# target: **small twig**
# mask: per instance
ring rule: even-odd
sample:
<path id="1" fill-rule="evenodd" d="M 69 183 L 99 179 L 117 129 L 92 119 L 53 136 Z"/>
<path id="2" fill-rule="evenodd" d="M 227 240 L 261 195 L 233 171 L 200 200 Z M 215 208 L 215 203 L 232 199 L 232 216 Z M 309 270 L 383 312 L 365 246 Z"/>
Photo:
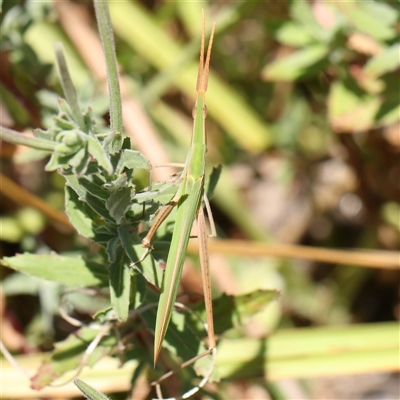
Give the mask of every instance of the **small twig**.
<path id="1" fill-rule="evenodd" d="M 319 248 L 308 246 L 247 241 L 243 240 L 228 240 L 214 239 L 209 242 L 209 252 L 224 254 L 231 256 L 256 257 L 269 257 L 284 258 L 303 259 L 324 262 L 334 264 L 340 264 L 351 265 L 374 268 L 400 269 L 400 253 L 395 251 L 373 250 L 362 250 L 358 249 L 350 250 L 339 250 L 324 248 Z M 197 250 L 196 243 L 189 243 L 188 248 L 188 252 L 192 254 L 197 254 Z"/>
<path id="2" fill-rule="evenodd" d="M 6 176 L 0 173 L 0 192 L 14 201 L 24 206 L 30 206 L 36 209 L 41 212 L 46 216 L 52 221 L 59 223 L 70 230 L 74 229 L 70 222 L 68 218 L 64 213 L 57 210 L 52 207 L 37 196 L 27 191 L 15 183 L 10 179 Z"/>

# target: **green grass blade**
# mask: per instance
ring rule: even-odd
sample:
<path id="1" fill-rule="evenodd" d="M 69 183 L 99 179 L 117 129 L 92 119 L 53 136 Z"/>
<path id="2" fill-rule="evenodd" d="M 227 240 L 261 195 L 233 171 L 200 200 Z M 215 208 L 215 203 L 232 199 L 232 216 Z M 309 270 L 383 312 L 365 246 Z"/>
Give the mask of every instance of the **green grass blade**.
<path id="1" fill-rule="evenodd" d="M 399 331 L 397 323 L 380 323 L 378 324 L 365 324 L 336 327 L 294 329 L 278 331 L 268 339 L 259 340 L 253 339 L 221 340 L 219 347 L 217 364 L 222 378 L 245 378 L 263 376 L 273 381 L 290 378 L 309 378 L 313 377 L 365 373 L 376 371 L 399 371 L 398 349 Z"/>

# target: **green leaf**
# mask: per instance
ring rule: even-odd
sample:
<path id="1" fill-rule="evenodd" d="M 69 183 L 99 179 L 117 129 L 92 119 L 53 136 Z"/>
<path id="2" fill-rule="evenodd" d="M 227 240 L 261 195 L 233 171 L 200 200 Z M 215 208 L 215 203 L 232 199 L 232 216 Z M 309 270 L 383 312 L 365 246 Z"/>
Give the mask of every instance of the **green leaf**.
<path id="1" fill-rule="evenodd" d="M 222 166 L 220 165 L 216 167 L 213 167 L 211 174 L 206 177 L 205 184 L 205 192 L 209 200 L 211 199 L 213 195 L 222 171 Z"/>
<path id="2" fill-rule="evenodd" d="M 388 98 L 382 103 L 380 108 L 375 117 L 378 126 L 385 126 L 390 125 L 396 123 L 400 120 L 400 104 L 398 99 Z"/>
<path id="3" fill-rule="evenodd" d="M 95 236 L 94 230 L 95 224 L 94 220 L 88 216 L 87 204 L 79 199 L 75 191 L 70 188 L 69 186 L 65 186 L 65 211 L 68 216 L 70 221 L 78 232 L 81 235 L 88 238 L 93 239 Z"/>
<path id="4" fill-rule="evenodd" d="M 312 35 L 301 25 L 295 22 L 291 21 L 287 21 L 278 29 L 276 33 L 276 37 L 279 42 L 288 46 L 299 47 L 306 46 L 315 41 Z"/>
<path id="5" fill-rule="evenodd" d="M 96 196 L 92 195 L 87 188 L 94 189 L 94 185 L 89 185 L 87 180 L 85 178 L 82 182 L 77 176 L 70 174 L 63 175 L 67 181 L 67 185 L 73 189 L 77 194 L 80 200 L 86 203 L 101 217 L 108 221 L 115 221 L 110 215 L 105 205 L 105 201 L 98 197 L 97 197 L 101 192 L 96 189 Z"/>
<path id="6" fill-rule="evenodd" d="M 102 187 L 103 183 L 103 181 L 95 176 L 86 177 L 83 177 L 78 179 L 79 184 L 89 193 L 95 197 L 101 200 L 105 201 L 108 199 L 109 195 L 109 191 L 108 191 Z"/>
<path id="7" fill-rule="evenodd" d="M 11 257 L 4 257 L 1 261 L 3 265 L 26 274 L 61 283 L 71 287 L 103 286 L 107 283 L 108 275 L 104 266 L 96 263 L 87 261 L 80 257 L 69 257 L 56 255 L 32 254 L 25 253 Z"/>
<path id="8" fill-rule="evenodd" d="M 122 160 L 123 164 L 126 168 L 133 169 L 149 169 L 150 167 L 150 162 L 141 152 L 133 150 L 127 149 L 126 148 L 123 152 Z"/>
<path id="9" fill-rule="evenodd" d="M 124 139 L 125 139 L 121 132 L 116 131 L 112 131 L 104 140 L 105 149 L 106 148 L 107 148 L 110 155 L 114 155 L 120 151 L 123 145 Z"/>
<path id="10" fill-rule="evenodd" d="M 83 131 L 84 125 L 83 117 L 80 109 L 75 90 L 68 68 L 64 52 L 63 46 L 61 42 L 56 42 L 54 45 L 54 50 L 56 57 L 56 61 L 59 77 L 63 90 L 65 96 L 70 107 L 75 121 Z"/>
<path id="11" fill-rule="evenodd" d="M 246 294 L 234 296 L 224 294 L 219 298 L 213 300 L 213 309 L 215 325 L 215 333 L 221 335 L 231 328 L 236 328 L 244 324 L 253 316 L 259 312 L 263 311 L 267 307 L 269 303 L 279 298 L 279 292 L 275 290 L 256 290 L 256 291 Z M 205 318 L 204 302 L 195 307 L 196 311 Z M 198 320 L 193 317 L 190 318 L 191 323 L 199 324 Z"/>
<path id="12" fill-rule="evenodd" d="M 154 201 L 160 204 L 165 204 L 169 202 L 173 197 L 176 193 L 180 183 L 181 183 L 181 179 L 177 179 L 171 182 L 172 181 L 161 182 L 157 182 L 152 185 L 151 190 L 148 189 L 138 193 L 137 192 L 135 196 L 135 200 L 139 203 L 149 202 Z"/>
<path id="13" fill-rule="evenodd" d="M 328 116 L 333 129 L 338 132 L 358 132 L 370 129 L 375 125 L 375 117 L 381 104 L 381 100 L 376 96 L 367 94 L 361 91 L 353 81 L 348 79 L 344 81 L 335 81 L 331 86 L 328 101 Z"/>
<path id="14" fill-rule="evenodd" d="M 88 167 L 90 160 L 89 154 L 87 152 L 85 148 L 81 148 L 69 161 L 69 165 L 72 167 L 72 171 L 79 176 L 80 175 L 84 174 Z"/>
<path id="15" fill-rule="evenodd" d="M 123 188 L 109 195 L 109 197 L 106 202 L 106 206 L 110 214 L 115 220 L 118 225 L 131 205 L 131 195 L 133 191 L 129 188 Z"/>
<path id="16" fill-rule="evenodd" d="M 69 335 L 67 339 L 62 342 L 57 343 L 53 352 L 45 358 L 36 373 L 31 379 L 31 388 L 35 390 L 39 390 L 48 385 L 65 373 L 79 367 L 85 352 L 90 343 L 98 334 L 100 330 L 84 327 Z M 91 366 L 95 364 L 103 356 L 109 354 L 116 344 L 116 340 L 115 336 L 106 336 L 90 355 L 86 365 Z"/>
<path id="17" fill-rule="evenodd" d="M 106 152 L 101 145 L 97 138 L 90 136 L 87 137 L 88 143 L 88 149 L 89 153 L 97 162 L 102 168 L 104 168 L 108 175 L 112 175 L 113 171 L 113 168 L 109 158 Z"/>
<path id="18" fill-rule="evenodd" d="M 283 57 L 267 65 L 262 71 L 262 76 L 265 80 L 274 81 L 293 81 L 306 74 L 311 73 L 312 69 L 316 67 L 316 64 L 322 61 L 327 62 L 326 57 L 329 50 L 327 46 L 319 44 L 316 44 L 295 52 L 285 57 Z"/>
<path id="19" fill-rule="evenodd" d="M 60 145 L 58 144 L 51 155 L 50 159 L 46 165 L 45 166 L 45 171 L 55 171 L 60 168 L 65 168 L 68 166 L 68 162 L 72 155 L 67 157 L 63 154 L 58 151 Z"/>
<path id="20" fill-rule="evenodd" d="M 94 389 L 87 384 L 81 380 L 75 377 L 74 382 L 75 384 L 86 397 L 90 400 L 109 400 L 111 399 L 104 394 Z"/>
<path id="21" fill-rule="evenodd" d="M 115 238 L 110 240 L 107 247 L 107 252 L 110 262 L 110 266 L 109 270 L 110 276 L 109 280 L 110 284 L 110 292 L 111 304 L 116 313 L 121 321 L 125 321 L 128 317 L 131 293 L 130 294 L 131 284 L 131 271 L 127 257 L 121 245 L 119 238 Z"/>
<path id="22" fill-rule="evenodd" d="M 394 71 L 399 68 L 400 64 L 400 43 L 396 43 L 391 46 L 383 51 L 383 52 L 372 58 L 367 62 L 363 69 L 365 73 L 370 74 L 374 76 L 380 76 L 384 74 L 389 72 Z"/>
<path id="23" fill-rule="evenodd" d="M 305 32 L 314 38 L 314 42 L 328 42 L 334 32 L 336 28 L 330 29 L 323 28 L 317 21 L 313 10 L 310 3 L 305 0 L 298 0 L 291 2 L 290 13 L 294 21 L 295 21 L 303 28 L 304 33 L 297 33 L 303 37 Z"/>
<path id="24" fill-rule="evenodd" d="M 334 2 L 335 6 L 349 19 L 356 29 L 368 34 L 378 40 L 389 40 L 395 38 L 397 34 L 394 25 L 398 17 L 395 9 L 386 4 L 375 1 L 366 1 L 364 2 Z"/>

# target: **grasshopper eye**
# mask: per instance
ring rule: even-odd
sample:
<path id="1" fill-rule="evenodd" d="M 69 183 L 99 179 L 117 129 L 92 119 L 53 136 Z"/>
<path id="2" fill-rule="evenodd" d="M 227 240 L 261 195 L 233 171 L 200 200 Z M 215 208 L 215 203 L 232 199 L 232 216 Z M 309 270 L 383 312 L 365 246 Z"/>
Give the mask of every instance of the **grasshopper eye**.
<path id="1" fill-rule="evenodd" d="M 207 107 L 204 103 L 203 105 L 203 118 L 205 119 L 207 116 L 207 111 L 208 113 Z"/>

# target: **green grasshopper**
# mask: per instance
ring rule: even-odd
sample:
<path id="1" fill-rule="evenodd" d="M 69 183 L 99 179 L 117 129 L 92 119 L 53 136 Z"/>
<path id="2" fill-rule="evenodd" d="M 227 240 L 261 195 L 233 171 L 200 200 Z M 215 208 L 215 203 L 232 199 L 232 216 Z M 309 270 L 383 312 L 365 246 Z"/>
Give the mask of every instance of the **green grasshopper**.
<path id="1" fill-rule="evenodd" d="M 177 206 L 177 212 L 171 244 L 166 265 L 165 272 L 156 319 L 154 351 L 154 364 L 157 360 L 161 349 L 171 317 L 176 299 L 181 277 L 190 234 L 195 220 L 197 225 L 199 245 L 199 253 L 205 297 L 208 330 L 209 350 L 205 353 L 210 353 L 216 346 L 214 335 L 211 289 L 208 254 L 206 225 L 202 203 L 204 195 L 205 160 L 207 149 L 205 127 L 205 121 L 207 114 L 207 109 L 205 103 L 205 94 L 207 90 L 210 58 L 215 26 L 214 22 L 211 33 L 205 62 L 204 60 L 205 50 L 205 22 L 203 13 L 202 35 L 200 57 L 196 89 L 197 97 L 193 112 L 194 124 L 191 144 L 180 180 L 180 184 L 177 193 L 172 200 L 159 211 L 157 217 L 147 235 L 142 242 L 143 247 L 151 250 L 151 240 L 156 230 L 167 217 L 175 206 Z M 208 203 L 205 198 L 207 210 L 210 216 Z"/>

